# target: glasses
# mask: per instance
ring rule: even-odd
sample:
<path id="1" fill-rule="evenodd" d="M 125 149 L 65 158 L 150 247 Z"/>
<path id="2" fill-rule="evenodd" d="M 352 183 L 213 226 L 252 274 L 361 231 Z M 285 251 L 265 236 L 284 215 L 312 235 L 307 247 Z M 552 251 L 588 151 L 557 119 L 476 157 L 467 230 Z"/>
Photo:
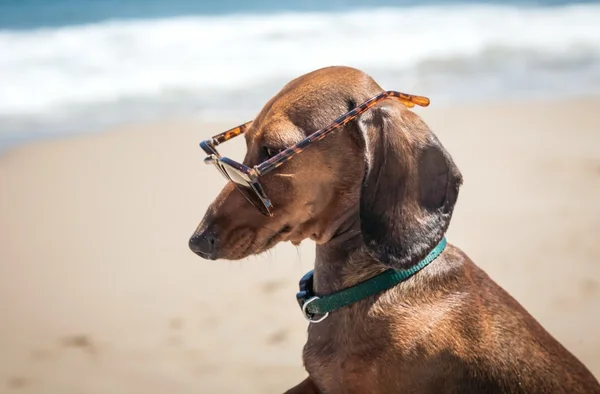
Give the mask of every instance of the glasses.
<path id="1" fill-rule="evenodd" d="M 344 125 L 385 99 L 395 98 L 410 109 L 416 105 L 424 107 L 428 106 L 430 101 L 427 97 L 412 95 L 395 91 L 384 91 L 359 105 L 336 119 L 328 126 L 314 132 L 296 144 L 282 151 L 265 161 L 253 167 L 249 167 L 243 164 L 222 156 L 216 151 L 216 146 L 245 133 L 252 122 L 251 121 L 226 131 L 200 143 L 200 147 L 209 155 L 204 162 L 215 166 L 224 177 L 234 183 L 236 187 L 247 200 L 264 215 L 272 216 L 272 203 L 266 195 L 259 181 L 260 176 L 274 170 L 308 147 L 311 143 L 321 140 L 333 131 Z"/>

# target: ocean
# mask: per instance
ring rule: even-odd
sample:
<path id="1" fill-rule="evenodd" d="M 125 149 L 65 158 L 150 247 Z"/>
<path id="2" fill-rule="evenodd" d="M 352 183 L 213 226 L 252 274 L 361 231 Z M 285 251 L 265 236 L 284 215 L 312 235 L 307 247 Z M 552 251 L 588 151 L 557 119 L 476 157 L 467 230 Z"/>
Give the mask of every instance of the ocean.
<path id="1" fill-rule="evenodd" d="M 334 0 L 329 1 L 223 0 L 217 1 L 183 0 L 0 0 L 0 149 L 31 139 L 102 130 L 116 125 L 184 116 L 212 120 L 226 117 L 240 119 L 250 118 L 290 79 L 320 67 L 343 64 L 363 69 L 385 88 L 429 96 L 434 106 L 492 100 L 600 95 L 600 1 L 376 1 Z"/>

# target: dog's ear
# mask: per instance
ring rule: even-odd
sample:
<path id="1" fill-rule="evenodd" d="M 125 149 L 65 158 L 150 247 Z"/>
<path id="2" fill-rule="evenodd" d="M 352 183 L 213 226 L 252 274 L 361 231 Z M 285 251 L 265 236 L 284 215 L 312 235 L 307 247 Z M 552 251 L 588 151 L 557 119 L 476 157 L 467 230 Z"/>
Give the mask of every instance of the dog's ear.
<path id="1" fill-rule="evenodd" d="M 364 142 L 366 167 L 360 198 L 360 216 L 363 239 L 370 253 L 379 261 L 396 269 L 409 268 L 423 258 L 441 240 L 449 225 L 462 180 L 462 176 L 450 156 L 435 136 L 418 116 L 404 107 L 400 103 L 389 100 L 367 111 L 356 123 Z"/>

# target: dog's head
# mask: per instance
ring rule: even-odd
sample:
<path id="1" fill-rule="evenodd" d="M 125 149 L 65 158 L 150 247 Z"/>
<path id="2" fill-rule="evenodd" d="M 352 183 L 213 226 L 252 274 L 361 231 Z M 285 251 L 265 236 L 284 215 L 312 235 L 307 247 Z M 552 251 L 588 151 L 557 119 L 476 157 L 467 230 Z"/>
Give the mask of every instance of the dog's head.
<path id="1" fill-rule="evenodd" d="M 341 224 L 356 219 L 360 224 L 363 241 L 375 258 L 388 265 L 399 268 L 423 256 L 441 239 L 449 224 L 462 179 L 461 174 L 439 141 L 419 117 L 399 102 L 391 99 L 383 101 L 321 140 L 314 143 L 275 170 L 260 177 L 260 183 L 273 205 L 272 216 L 263 215 L 229 182 L 208 209 L 203 219 L 190 240 L 191 249 L 206 258 L 238 259 L 265 251 L 281 241 L 290 241 L 297 244 L 307 237 L 324 244 L 334 237 Z M 355 69 L 344 67 L 327 67 L 304 75 L 290 82 L 264 106 L 245 132 L 247 151 L 243 164 L 251 168 L 325 126 L 343 114 L 383 91 L 370 77 Z"/>

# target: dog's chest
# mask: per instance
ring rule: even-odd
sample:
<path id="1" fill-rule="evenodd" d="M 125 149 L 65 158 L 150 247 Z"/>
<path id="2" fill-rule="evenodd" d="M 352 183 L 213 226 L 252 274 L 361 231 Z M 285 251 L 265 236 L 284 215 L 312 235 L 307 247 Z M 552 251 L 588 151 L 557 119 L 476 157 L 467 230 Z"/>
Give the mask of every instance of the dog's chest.
<path id="1" fill-rule="evenodd" d="M 375 393 L 374 388 L 378 387 L 378 381 L 376 372 L 371 369 L 372 366 L 364 362 L 360 356 L 347 355 L 339 357 L 330 358 L 322 362 L 317 361 L 312 367 L 306 366 L 309 371 L 315 371 L 310 375 L 323 394 L 345 393 L 349 394 L 356 393 Z"/>
<path id="2" fill-rule="evenodd" d="M 326 394 L 332 393 L 370 393 L 377 394 L 379 388 L 387 390 L 395 383 L 387 381 L 390 375 L 388 370 L 390 363 L 385 361 L 391 356 L 389 349 L 383 348 L 366 330 L 358 329 L 366 334 L 361 336 L 357 331 L 357 326 L 332 324 L 327 326 L 312 326 L 309 330 L 309 337 L 304 349 L 304 362 L 308 372 L 321 391 Z"/>
<path id="3" fill-rule="evenodd" d="M 322 354 L 314 354 L 305 358 L 306 367 L 311 377 L 322 393 L 326 394 L 345 393 L 350 394 L 357 393 L 370 393 L 377 394 L 373 390 L 379 386 L 377 376 L 377 371 L 373 369 L 374 364 L 366 362 L 364 356 L 360 355 L 345 354 L 340 352 L 334 352 L 324 357 Z"/>

